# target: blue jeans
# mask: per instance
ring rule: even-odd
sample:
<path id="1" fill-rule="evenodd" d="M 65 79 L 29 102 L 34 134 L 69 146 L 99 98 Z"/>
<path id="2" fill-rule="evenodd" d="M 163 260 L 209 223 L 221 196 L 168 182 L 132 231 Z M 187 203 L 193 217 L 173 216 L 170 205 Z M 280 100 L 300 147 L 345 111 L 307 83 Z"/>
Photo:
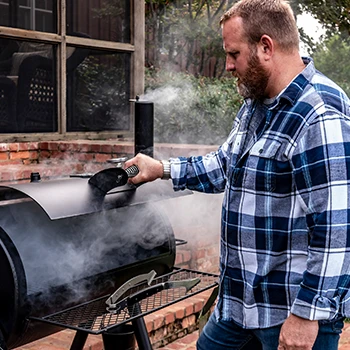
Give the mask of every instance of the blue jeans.
<path id="1" fill-rule="evenodd" d="M 221 320 L 217 322 L 213 313 L 204 328 L 197 342 L 197 350 L 276 350 L 278 346 L 279 333 L 282 325 L 264 329 L 258 329 L 250 330 L 244 329 L 232 321 L 225 321 Z M 344 325 L 343 318 L 337 320 L 328 322 L 324 321 L 319 321 L 319 332 L 312 350 L 337 350 L 341 331 Z"/>

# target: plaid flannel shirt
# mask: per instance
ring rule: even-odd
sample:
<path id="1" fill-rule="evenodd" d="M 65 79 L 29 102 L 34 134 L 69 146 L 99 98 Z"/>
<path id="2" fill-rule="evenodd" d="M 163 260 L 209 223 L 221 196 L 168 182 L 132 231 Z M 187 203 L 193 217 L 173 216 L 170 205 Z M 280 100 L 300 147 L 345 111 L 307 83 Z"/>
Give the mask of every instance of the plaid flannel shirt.
<path id="1" fill-rule="evenodd" d="M 307 66 L 287 87 L 267 109 L 265 126 L 250 148 L 241 150 L 246 133 L 246 121 L 253 109 L 256 101 L 246 100 L 234 122 L 233 128 L 227 140 L 217 151 L 203 157 L 177 158 L 171 159 L 171 174 L 175 190 L 189 189 L 209 193 L 225 192 L 222 209 L 222 223 L 220 269 L 220 297 L 215 312 L 218 319 L 233 320 L 245 328 L 265 328 L 283 323 L 290 313 L 312 320 L 330 320 L 340 316 L 350 317 L 350 209 L 350 124 L 349 99 L 339 87 L 315 69 L 312 59 L 303 59 Z"/>

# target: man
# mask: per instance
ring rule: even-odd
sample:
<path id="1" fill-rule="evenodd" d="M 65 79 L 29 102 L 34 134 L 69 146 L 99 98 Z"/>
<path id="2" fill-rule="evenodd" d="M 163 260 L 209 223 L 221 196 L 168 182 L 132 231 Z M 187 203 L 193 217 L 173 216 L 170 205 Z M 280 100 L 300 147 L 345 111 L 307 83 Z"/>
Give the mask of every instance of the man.
<path id="1" fill-rule="evenodd" d="M 125 165 L 137 164 L 141 173 L 131 181 L 137 183 L 171 176 L 175 190 L 190 189 L 210 193 L 225 191 L 223 203 L 220 267 L 220 291 L 217 305 L 197 343 L 198 349 L 222 350 L 227 349 L 296 349 L 336 350 L 344 318 L 350 316 L 350 237 L 349 233 L 350 169 L 350 100 L 339 87 L 315 69 L 312 60 L 300 58 L 298 33 L 292 10 L 284 0 L 242 0 L 234 5 L 221 19 L 224 49 L 226 53 L 226 67 L 237 80 L 238 89 L 245 101 L 234 122 L 233 128 L 227 140 L 216 152 L 203 157 L 179 158 L 161 162 L 139 154 Z"/>

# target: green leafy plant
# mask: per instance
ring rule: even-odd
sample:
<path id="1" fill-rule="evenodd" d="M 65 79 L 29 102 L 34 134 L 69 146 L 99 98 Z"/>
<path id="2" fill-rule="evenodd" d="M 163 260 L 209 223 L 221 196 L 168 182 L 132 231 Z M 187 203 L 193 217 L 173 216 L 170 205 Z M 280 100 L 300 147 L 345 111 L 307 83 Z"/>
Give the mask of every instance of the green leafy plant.
<path id="1" fill-rule="evenodd" d="M 349 60 L 350 54 L 350 38 L 345 39 L 339 35 L 335 34 L 319 44 L 313 55 L 316 68 L 333 80 L 343 88 L 346 93 L 350 96 L 350 64 Z"/>

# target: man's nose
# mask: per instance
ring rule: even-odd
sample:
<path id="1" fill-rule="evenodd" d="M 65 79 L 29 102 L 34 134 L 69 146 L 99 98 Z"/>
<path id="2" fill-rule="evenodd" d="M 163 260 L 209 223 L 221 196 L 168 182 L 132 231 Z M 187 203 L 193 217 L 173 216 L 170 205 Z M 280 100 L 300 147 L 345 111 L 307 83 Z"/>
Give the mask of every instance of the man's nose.
<path id="1" fill-rule="evenodd" d="M 235 70 L 235 64 L 234 64 L 233 60 L 228 57 L 226 57 L 226 71 L 231 72 Z"/>

